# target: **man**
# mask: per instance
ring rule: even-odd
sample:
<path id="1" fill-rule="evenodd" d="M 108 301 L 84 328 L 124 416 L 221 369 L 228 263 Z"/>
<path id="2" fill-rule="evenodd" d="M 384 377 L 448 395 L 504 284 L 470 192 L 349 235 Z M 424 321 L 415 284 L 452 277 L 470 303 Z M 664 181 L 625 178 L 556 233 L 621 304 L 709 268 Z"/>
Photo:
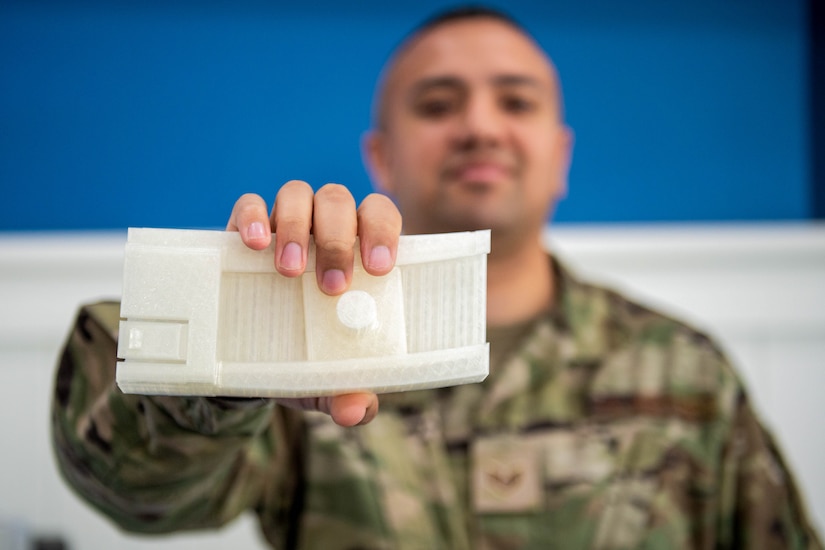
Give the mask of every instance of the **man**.
<path id="1" fill-rule="evenodd" d="M 318 244 L 318 285 L 328 295 L 342 294 L 351 279 L 355 236 L 359 236 L 365 270 L 380 277 L 392 268 L 402 224 L 407 234 L 493 228 L 488 273 L 488 334 L 492 350 L 490 378 L 481 384 L 381 396 L 365 394 L 281 401 L 122 395 L 113 383 L 117 304 L 100 304 L 83 309 L 58 371 L 54 411 L 55 446 L 63 474 L 79 493 L 125 529 L 157 533 L 222 525 L 247 508 L 257 512 L 265 536 L 276 548 L 634 548 L 638 547 L 759 548 L 821 548 L 788 471 L 768 434 L 758 422 L 731 367 L 706 337 L 678 322 L 645 309 L 612 292 L 577 281 L 541 247 L 539 238 L 554 203 L 564 192 L 572 138 L 563 121 L 561 92 L 553 65 L 522 28 L 496 11 L 453 11 L 422 26 L 401 45 L 387 65 L 377 93 L 374 128 L 364 141 L 365 157 L 377 187 L 393 197 L 399 209 L 383 195 L 369 195 L 358 208 L 346 188 L 329 184 L 315 193 L 303 182 L 289 182 L 279 190 L 270 216 L 263 198 L 245 194 L 234 206 L 228 225 L 252 249 L 263 249 L 275 238 L 275 268 L 289 278 L 303 273 L 310 231 Z"/>

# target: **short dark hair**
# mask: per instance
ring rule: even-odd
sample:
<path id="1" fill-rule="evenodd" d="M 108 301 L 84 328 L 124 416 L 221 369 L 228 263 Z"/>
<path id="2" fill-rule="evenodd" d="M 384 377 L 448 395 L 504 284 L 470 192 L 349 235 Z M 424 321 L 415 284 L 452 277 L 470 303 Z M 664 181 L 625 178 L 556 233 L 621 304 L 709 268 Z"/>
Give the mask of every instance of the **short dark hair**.
<path id="1" fill-rule="evenodd" d="M 452 7 L 434 14 L 427 18 L 412 30 L 402 41 L 402 45 L 422 33 L 448 23 L 470 19 L 490 18 L 510 25 L 525 34 L 529 34 L 525 28 L 512 16 L 502 10 L 478 4 L 469 4 Z"/>

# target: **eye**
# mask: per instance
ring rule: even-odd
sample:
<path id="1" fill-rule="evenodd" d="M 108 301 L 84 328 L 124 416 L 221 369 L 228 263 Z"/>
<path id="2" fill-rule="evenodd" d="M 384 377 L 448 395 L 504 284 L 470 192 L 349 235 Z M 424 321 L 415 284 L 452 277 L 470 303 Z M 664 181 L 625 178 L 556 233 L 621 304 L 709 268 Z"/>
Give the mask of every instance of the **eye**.
<path id="1" fill-rule="evenodd" d="M 427 98 L 416 102 L 414 109 L 415 113 L 423 118 L 437 119 L 445 116 L 454 111 L 456 107 L 456 101 L 449 98 Z"/>
<path id="2" fill-rule="evenodd" d="M 537 106 L 536 102 L 529 98 L 519 95 L 506 95 L 501 98 L 500 103 L 503 109 L 507 112 L 517 114 L 531 112 L 535 110 Z"/>

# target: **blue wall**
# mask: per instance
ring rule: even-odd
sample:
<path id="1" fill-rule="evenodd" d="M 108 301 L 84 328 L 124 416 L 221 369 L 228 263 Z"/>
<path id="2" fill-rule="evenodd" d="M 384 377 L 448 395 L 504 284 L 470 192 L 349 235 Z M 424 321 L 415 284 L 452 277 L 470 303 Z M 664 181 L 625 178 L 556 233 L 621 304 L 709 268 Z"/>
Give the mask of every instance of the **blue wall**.
<path id="1" fill-rule="evenodd" d="M 446 2 L 422 1 L 393 5 L 384 1 L 291 3 L 253 1 L 85 1 L 3 0 L 0 9 L 0 230 L 119 228 L 130 226 L 222 227 L 237 195 L 250 190 L 271 198 L 280 183 L 294 177 L 318 186 L 330 180 L 347 184 L 360 198 L 370 190 L 359 152 L 359 137 L 367 127 L 372 84 L 388 51 L 410 27 Z M 565 87 L 568 118 L 577 135 L 569 193 L 555 219 L 570 222 L 805 219 L 811 216 L 807 22 L 805 0 L 696 0 L 671 4 L 656 0 L 564 2 L 507 1 L 508 9 L 532 30 L 557 61 Z"/>

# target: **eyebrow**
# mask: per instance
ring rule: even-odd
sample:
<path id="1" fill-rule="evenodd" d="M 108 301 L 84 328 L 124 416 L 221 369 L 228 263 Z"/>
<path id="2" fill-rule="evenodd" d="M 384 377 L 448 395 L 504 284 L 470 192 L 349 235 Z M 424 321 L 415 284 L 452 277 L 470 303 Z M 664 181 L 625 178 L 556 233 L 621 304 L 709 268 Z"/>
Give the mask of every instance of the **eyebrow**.
<path id="1" fill-rule="evenodd" d="M 415 83 L 410 91 L 409 96 L 414 97 L 432 89 L 445 88 L 461 88 L 465 86 L 464 80 L 455 76 L 435 76 L 422 79 Z M 542 81 L 531 76 L 519 74 L 501 74 L 495 76 L 491 79 L 493 86 L 526 86 L 533 87 L 537 89 L 544 89 L 545 86 Z"/>

